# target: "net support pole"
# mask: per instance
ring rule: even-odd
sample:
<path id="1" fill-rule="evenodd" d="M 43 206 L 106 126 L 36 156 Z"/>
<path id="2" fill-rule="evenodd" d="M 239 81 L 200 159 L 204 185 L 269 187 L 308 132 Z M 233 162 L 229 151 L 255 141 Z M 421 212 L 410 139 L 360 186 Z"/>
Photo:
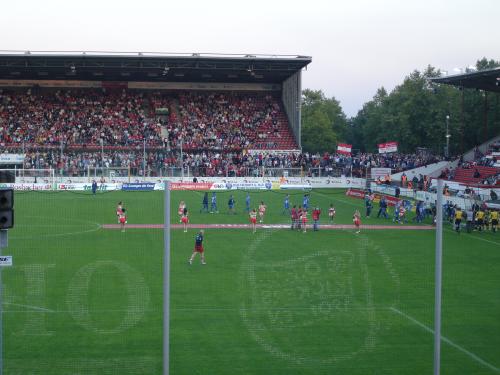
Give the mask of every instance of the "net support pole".
<path id="1" fill-rule="evenodd" d="M 3 295 L 2 274 L 2 268 L 0 265 L 0 375 L 4 374 L 3 373 Z M 8 246 L 8 234 L 7 230 L 0 230 L 0 255 L 2 250 Z"/>
<path id="2" fill-rule="evenodd" d="M 164 192 L 164 246 L 163 269 L 163 375 L 169 375 L 169 354 L 170 310 L 170 245 L 171 241 L 170 234 L 170 185 L 169 181 L 165 181 Z"/>
<path id="3" fill-rule="evenodd" d="M 438 179 L 437 189 L 436 212 L 436 238 L 435 261 L 435 295 L 434 318 L 434 375 L 440 375 L 440 360 L 441 338 L 441 303 L 442 281 L 442 243 L 443 221 L 443 180 Z"/>

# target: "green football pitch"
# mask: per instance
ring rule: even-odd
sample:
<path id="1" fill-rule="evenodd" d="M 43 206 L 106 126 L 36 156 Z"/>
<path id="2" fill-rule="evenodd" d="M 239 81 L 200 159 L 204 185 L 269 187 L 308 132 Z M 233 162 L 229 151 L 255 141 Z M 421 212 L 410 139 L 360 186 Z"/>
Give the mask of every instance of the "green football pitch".
<path id="1" fill-rule="evenodd" d="M 346 375 L 431 374 L 433 364 L 434 230 L 400 230 L 404 225 L 393 224 L 391 219 L 363 218 L 363 225 L 388 225 L 384 230 L 363 229 L 358 235 L 352 229 L 299 232 L 284 228 L 259 228 L 254 235 L 251 230 L 224 227 L 206 229 L 204 243 L 207 265 L 201 265 L 198 257 L 191 267 L 187 261 L 192 252 L 196 230 L 171 230 L 170 373 L 176 375 L 339 374 Z M 85 192 L 15 192 L 15 228 L 9 231 L 9 245 L 2 254 L 13 256 L 13 266 L 2 268 L 3 294 L 3 366 L 5 375 L 50 374 L 162 374 L 162 292 L 163 230 L 151 228 L 132 228 L 132 224 L 163 224 L 163 192 L 118 192 L 92 194 Z M 442 374 L 500 374 L 500 234 L 491 232 L 455 233 L 445 224 L 443 253 Z M 172 223 L 178 224 L 177 207 L 181 199 L 187 203 L 192 224 L 247 224 L 244 191 L 234 192 L 237 214 L 227 214 L 228 192 L 217 192 L 219 213 L 200 213 L 203 192 L 176 191 L 171 193 Z M 335 224 L 350 224 L 356 207 L 364 214 L 363 201 L 346 197 L 343 190 L 312 190 L 311 205 L 323 208 L 322 223 L 327 222 L 326 211 L 331 203 L 336 209 Z M 282 215 L 285 191 L 251 191 L 251 205 L 255 208 L 262 199 L 268 206 L 265 224 L 289 224 L 288 215 Z M 102 224 L 116 224 L 115 207 L 120 200 L 128 210 L 128 227 L 124 233 L 117 229 L 105 229 Z M 301 205 L 303 191 L 289 191 L 292 204 Z"/>

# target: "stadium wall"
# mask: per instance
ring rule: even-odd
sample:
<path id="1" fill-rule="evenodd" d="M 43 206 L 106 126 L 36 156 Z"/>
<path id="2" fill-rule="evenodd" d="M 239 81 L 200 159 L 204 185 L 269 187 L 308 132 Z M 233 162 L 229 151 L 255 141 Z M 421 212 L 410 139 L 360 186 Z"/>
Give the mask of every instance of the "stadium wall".
<path id="1" fill-rule="evenodd" d="M 283 82 L 282 91 L 282 98 L 284 109 L 297 144 L 301 149 L 301 102 L 302 96 L 301 91 L 301 71 L 299 71 Z"/>
<path id="2" fill-rule="evenodd" d="M 391 179 L 394 180 L 400 181 L 403 173 L 405 173 L 408 179 L 408 181 L 412 180 L 414 176 L 419 177 L 420 174 L 429 176 L 430 177 L 438 177 L 441 173 L 443 169 L 448 168 L 456 168 L 458 164 L 458 161 L 449 162 L 447 161 L 442 161 L 436 163 L 409 170 L 391 175 Z"/>
<path id="3" fill-rule="evenodd" d="M 500 135 L 499 135 L 485 142 L 477 147 L 480 152 L 484 154 L 486 154 L 490 145 L 496 142 L 500 142 Z M 473 161 L 475 158 L 475 153 L 474 148 L 466 152 L 463 156 L 463 160 L 466 161 Z"/>

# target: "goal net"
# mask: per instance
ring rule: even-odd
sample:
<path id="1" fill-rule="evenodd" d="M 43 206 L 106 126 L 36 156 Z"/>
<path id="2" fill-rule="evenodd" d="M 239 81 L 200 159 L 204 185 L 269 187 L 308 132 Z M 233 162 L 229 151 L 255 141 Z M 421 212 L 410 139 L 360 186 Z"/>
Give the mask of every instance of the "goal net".
<path id="1" fill-rule="evenodd" d="M 55 174 L 54 169 L 30 169 L 19 168 L 15 169 L 0 169 L 1 173 L 4 177 L 2 182 L 13 183 L 21 183 L 34 184 L 38 183 L 43 184 L 50 184 L 53 186 L 55 183 Z"/>

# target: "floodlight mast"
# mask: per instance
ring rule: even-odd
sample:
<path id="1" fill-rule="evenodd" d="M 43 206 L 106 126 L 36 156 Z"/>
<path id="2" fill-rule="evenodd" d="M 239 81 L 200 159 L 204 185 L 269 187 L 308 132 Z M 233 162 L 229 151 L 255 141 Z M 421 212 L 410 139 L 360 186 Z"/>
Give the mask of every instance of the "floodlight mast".
<path id="1" fill-rule="evenodd" d="M 449 156 L 449 141 L 451 136 L 449 132 L 449 124 L 450 114 L 446 115 L 446 144 L 445 157 L 448 158 Z"/>

